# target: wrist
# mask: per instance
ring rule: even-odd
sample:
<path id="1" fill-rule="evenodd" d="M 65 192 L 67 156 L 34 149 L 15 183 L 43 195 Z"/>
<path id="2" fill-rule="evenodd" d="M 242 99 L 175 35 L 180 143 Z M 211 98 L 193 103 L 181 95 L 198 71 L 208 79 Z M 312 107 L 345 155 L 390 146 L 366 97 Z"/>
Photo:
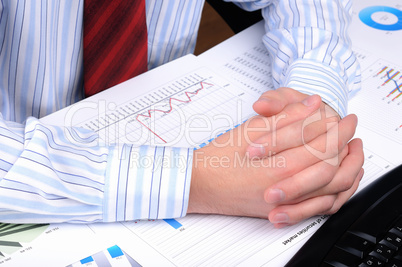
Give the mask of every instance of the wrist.
<path id="1" fill-rule="evenodd" d="M 188 207 L 187 213 L 213 213 L 213 210 L 209 202 L 211 198 L 210 194 L 212 190 L 210 187 L 208 179 L 212 175 L 207 173 L 208 171 L 205 165 L 204 158 L 204 149 L 194 150 L 193 159 L 192 174 Z"/>

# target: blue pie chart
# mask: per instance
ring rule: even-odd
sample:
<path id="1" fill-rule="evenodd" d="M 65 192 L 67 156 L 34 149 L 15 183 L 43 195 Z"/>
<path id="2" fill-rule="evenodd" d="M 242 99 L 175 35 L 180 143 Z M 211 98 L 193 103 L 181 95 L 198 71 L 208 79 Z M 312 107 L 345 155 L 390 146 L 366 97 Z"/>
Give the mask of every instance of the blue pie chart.
<path id="1" fill-rule="evenodd" d="M 359 15 L 360 20 L 365 24 L 373 28 L 380 30 L 389 31 L 393 31 L 402 30 L 402 11 L 395 8 L 390 7 L 386 6 L 373 6 L 362 9 L 360 12 Z M 377 22 L 373 20 L 372 15 L 377 12 L 382 12 L 389 13 L 397 17 L 397 22 L 393 24 L 382 24 Z"/>

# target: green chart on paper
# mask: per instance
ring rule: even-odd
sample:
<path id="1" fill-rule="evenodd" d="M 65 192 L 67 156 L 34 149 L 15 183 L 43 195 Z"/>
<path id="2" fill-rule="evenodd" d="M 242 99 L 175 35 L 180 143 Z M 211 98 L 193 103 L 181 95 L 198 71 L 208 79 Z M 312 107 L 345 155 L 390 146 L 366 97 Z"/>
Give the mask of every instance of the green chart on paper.
<path id="1" fill-rule="evenodd" d="M 0 259 L 12 254 L 19 250 L 23 247 L 23 243 L 29 243 L 39 236 L 44 233 L 44 232 L 48 227 L 48 225 L 38 224 L 10 224 L 2 223 L 0 226 Z"/>

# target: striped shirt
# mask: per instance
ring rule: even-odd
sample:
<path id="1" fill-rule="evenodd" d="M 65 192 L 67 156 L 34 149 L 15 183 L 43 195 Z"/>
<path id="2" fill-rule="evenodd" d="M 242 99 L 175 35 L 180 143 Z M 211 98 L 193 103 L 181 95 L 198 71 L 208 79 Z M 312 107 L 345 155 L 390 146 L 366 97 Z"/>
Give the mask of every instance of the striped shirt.
<path id="1" fill-rule="evenodd" d="M 43 124 L 37 119 L 83 99 L 82 77 L 83 69 L 82 46 L 83 0 L 0 0 L 0 148 L 0 222 L 102 222 L 130 220 L 145 218 L 168 218 L 184 216 L 187 210 L 192 164 L 192 149 L 125 145 L 121 147 L 97 146 L 97 135 L 87 130 L 71 128 L 66 130 L 59 127 Z M 273 82 L 276 87 L 288 86 L 309 94 L 317 93 L 344 117 L 349 95 L 360 87 L 359 66 L 352 52 L 347 30 L 351 17 L 351 1 L 311 0 L 262 0 L 250 1 L 244 0 L 237 3 L 243 8 L 249 10 L 261 9 L 266 22 L 267 33 L 262 37 L 272 59 Z M 192 52 L 194 48 L 204 0 L 146 0 L 148 35 L 148 64 L 150 69 Z M 143 158 L 149 158 L 153 164 L 143 164 Z"/>

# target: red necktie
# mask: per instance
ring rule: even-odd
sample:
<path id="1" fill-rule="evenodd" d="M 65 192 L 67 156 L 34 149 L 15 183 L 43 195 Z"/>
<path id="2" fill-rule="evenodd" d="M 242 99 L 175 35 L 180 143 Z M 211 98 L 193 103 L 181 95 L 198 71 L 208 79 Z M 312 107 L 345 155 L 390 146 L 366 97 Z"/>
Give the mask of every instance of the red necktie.
<path id="1" fill-rule="evenodd" d="M 147 33 L 145 13 L 145 0 L 85 0 L 84 5 L 84 86 L 86 96 L 90 96 L 124 81 L 144 72 L 147 70 Z"/>

